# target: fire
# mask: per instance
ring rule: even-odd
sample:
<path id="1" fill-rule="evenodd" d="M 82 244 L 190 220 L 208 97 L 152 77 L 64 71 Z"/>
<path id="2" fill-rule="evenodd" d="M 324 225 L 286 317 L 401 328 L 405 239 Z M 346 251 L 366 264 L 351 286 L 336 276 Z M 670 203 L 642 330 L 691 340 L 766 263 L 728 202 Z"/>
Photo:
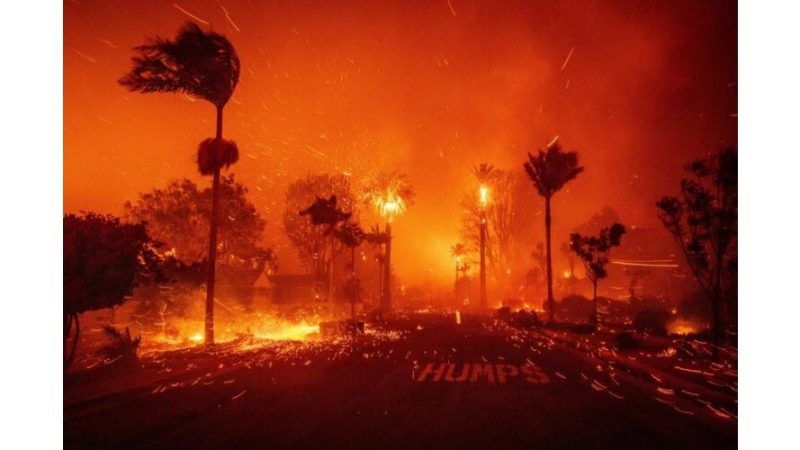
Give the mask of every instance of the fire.
<path id="1" fill-rule="evenodd" d="M 700 330 L 700 327 L 695 323 L 685 319 L 674 319 L 667 327 L 669 334 L 684 335 L 688 335 L 696 333 Z"/>
<path id="2" fill-rule="evenodd" d="M 297 320 L 289 320 L 272 315 L 258 313 L 246 319 L 238 319 L 234 321 L 218 321 L 215 328 L 215 342 L 224 344 L 239 341 L 248 347 L 264 345 L 269 341 L 307 341 L 319 337 L 319 327 L 318 320 L 301 319 Z M 143 333 L 143 348 L 147 350 L 158 351 L 169 349 L 191 347 L 204 344 L 205 340 L 203 331 L 205 323 L 200 319 L 194 319 L 172 318 L 165 321 L 159 331 L 154 333 Z"/>
<path id="3" fill-rule="evenodd" d="M 259 339 L 270 340 L 296 340 L 294 341 L 306 340 L 312 335 L 319 334 L 319 324 L 310 324 L 306 322 L 302 322 L 294 324 L 286 324 L 283 326 L 270 330 L 255 333 L 254 336 Z"/>

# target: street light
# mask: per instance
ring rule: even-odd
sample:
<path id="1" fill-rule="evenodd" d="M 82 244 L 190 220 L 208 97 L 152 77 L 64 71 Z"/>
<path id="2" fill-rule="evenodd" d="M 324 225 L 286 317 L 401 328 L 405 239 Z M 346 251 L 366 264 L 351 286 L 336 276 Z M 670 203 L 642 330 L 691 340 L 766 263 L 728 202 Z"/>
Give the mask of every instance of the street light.
<path id="1" fill-rule="evenodd" d="M 489 202 L 489 187 L 482 184 L 479 188 L 480 220 L 479 224 L 480 236 L 480 295 L 479 306 L 484 309 L 487 307 L 486 281 L 485 258 L 486 224 L 486 209 Z"/>
<path id="2" fill-rule="evenodd" d="M 461 255 L 456 255 L 455 260 L 456 258 L 456 262 L 455 283 L 455 288 L 457 291 L 460 272 L 461 262 Z"/>
<path id="3" fill-rule="evenodd" d="M 386 197 L 377 200 L 376 205 L 386 222 L 386 241 L 385 246 L 383 294 L 381 298 L 381 311 L 388 311 L 391 307 L 391 244 L 392 240 L 391 229 L 391 225 L 395 217 L 401 214 L 405 209 L 403 201 L 400 197 L 391 192 L 387 192 Z"/>
<path id="4" fill-rule="evenodd" d="M 489 199 L 489 190 L 488 186 L 485 185 L 481 185 L 479 189 L 479 199 L 482 209 L 485 209 L 488 203 Z"/>

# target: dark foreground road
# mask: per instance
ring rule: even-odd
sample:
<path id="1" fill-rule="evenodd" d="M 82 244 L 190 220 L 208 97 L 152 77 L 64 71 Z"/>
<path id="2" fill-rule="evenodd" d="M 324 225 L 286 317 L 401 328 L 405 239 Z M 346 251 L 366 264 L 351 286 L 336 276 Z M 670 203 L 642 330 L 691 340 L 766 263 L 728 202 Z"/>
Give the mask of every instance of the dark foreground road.
<path id="1" fill-rule="evenodd" d="M 719 416 L 702 402 L 676 396 L 672 389 L 611 369 L 588 354 L 554 343 L 536 331 L 520 331 L 473 317 L 458 327 L 450 316 L 416 315 L 397 319 L 379 332 L 356 342 L 278 343 L 246 350 L 224 346 L 213 356 L 196 349 L 146 356 L 140 369 L 122 375 L 78 374 L 65 381 L 65 448 L 207 449 L 356 448 L 379 449 L 458 448 L 495 449 L 736 449 L 736 420 Z"/>

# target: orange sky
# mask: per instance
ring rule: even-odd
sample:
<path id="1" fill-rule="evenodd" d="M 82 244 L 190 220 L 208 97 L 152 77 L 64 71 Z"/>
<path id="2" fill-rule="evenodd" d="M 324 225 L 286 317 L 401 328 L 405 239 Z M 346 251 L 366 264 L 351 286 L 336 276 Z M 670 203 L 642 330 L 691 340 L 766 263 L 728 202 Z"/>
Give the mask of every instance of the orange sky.
<path id="1" fill-rule="evenodd" d="M 131 48 L 156 34 L 171 38 L 190 14 L 231 39 L 239 54 L 243 70 L 239 85 L 225 112 L 225 136 L 238 142 L 242 158 L 231 170 L 249 187 L 251 198 L 268 222 L 266 243 L 278 246 L 281 263 L 294 259 L 278 229 L 286 185 L 298 177 L 319 171 L 361 173 L 369 167 L 404 170 L 417 188 L 417 203 L 395 224 L 395 267 L 404 280 L 419 281 L 430 275 L 449 278 L 453 267 L 447 249 L 457 240 L 460 194 L 470 186 L 470 167 L 484 161 L 519 171 L 527 151 L 535 151 L 558 135 L 565 149 L 578 151 L 586 172 L 554 199 L 554 227 L 567 232 L 607 204 L 617 210 L 626 225 L 657 225 L 654 202 L 661 195 L 676 192 L 683 162 L 737 140 L 737 45 L 735 4 L 727 1 L 648 1 L 472 2 L 452 0 L 408 2 L 222 1 L 71 1 L 64 2 L 64 211 L 88 210 L 119 213 L 123 202 L 179 176 L 209 184 L 195 172 L 194 153 L 199 141 L 214 134 L 214 111 L 210 104 L 181 95 L 129 93 L 115 82 L 130 68 Z M 530 232 L 542 236 L 542 224 L 536 222 Z M 531 188 L 531 201 L 540 202 Z"/>

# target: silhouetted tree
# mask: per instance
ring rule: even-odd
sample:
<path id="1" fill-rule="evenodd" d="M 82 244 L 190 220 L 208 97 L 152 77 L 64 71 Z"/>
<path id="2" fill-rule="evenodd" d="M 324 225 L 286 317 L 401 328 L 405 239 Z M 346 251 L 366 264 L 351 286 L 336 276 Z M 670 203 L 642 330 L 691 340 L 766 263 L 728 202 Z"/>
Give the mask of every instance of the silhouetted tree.
<path id="1" fill-rule="evenodd" d="M 140 194 L 135 203 L 125 202 L 125 218 L 132 222 L 144 222 L 149 235 L 166 246 L 166 252 L 188 266 L 207 265 L 207 248 L 200 237 L 205 235 L 210 226 L 212 195 L 212 188 L 199 189 L 195 183 L 186 179 L 171 181 L 164 187 Z M 218 191 L 220 205 L 225 214 L 219 218 L 218 227 L 216 285 L 228 285 L 228 290 L 234 289 L 236 299 L 247 308 L 251 307 L 253 292 L 249 289 L 264 270 L 275 270 L 277 263 L 273 249 L 261 247 L 265 223 L 257 209 L 247 197 L 248 189 L 234 179 L 233 175 L 221 177 Z M 178 271 L 176 280 L 181 289 L 169 289 L 169 296 L 159 294 L 158 298 L 142 297 L 145 311 L 167 302 L 182 309 L 183 305 L 167 299 L 190 285 L 192 296 L 197 288 L 194 271 Z M 172 299 L 188 300 L 188 292 Z M 201 272 L 207 279 L 207 266 Z M 187 275 L 191 279 L 184 280 L 182 275 Z M 158 304 L 153 306 L 151 300 Z"/>
<path id="2" fill-rule="evenodd" d="M 170 182 L 164 187 L 139 194 L 135 202 L 126 202 L 124 206 L 125 218 L 132 222 L 144 222 L 149 236 L 165 245 L 179 261 L 190 264 L 206 260 L 208 247 L 198 237 L 205 235 L 210 226 L 210 212 L 212 193 L 210 188 L 201 189 L 193 182 L 187 179 L 181 179 Z M 220 178 L 219 192 L 220 204 L 225 213 L 220 219 L 218 225 L 218 266 L 233 265 L 242 260 L 249 260 L 265 250 L 260 245 L 264 237 L 265 222 L 255 206 L 247 197 L 248 189 L 231 175 Z"/>
<path id="3" fill-rule="evenodd" d="M 216 136 L 200 143 L 197 156 L 198 170 L 204 175 L 213 175 L 212 199 L 208 254 L 209 265 L 206 298 L 205 343 L 212 346 L 214 342 L 214 294 L 217 242 L 217 226 L 219 214 L 219 196 L 220 170 L 238 161 L 238 149 L 234 141 L 223 140 L 223 109 L 232 95 L 238 82 L 240 70 L 239 58 L 233 46 L 224 36 L 212 31 L 206 32 L 192 22 L 187 22 L 179 31 L 174 40 L 157 37 L 147 44 L 136 47 L 137 56 L 133 57 L 133 69 L 118 82 L 132 91 L 144 93 L 167 92 L 193 95 L 212 103 L 216 109 Z"/>
<path id="4" fill-rule="evenodd" d="M 587 220 L 579 225 L 574 227 L 571 232 L 583 235 L 590 235 L 598 230 L 612 225 L 620 221 L 618 213 L 612 208 L 608 206 L 603 206 L 599 211 L 595 213 Z M 574 294 L 575 287 L 579 280 L 575 275 L 575 267 L 576 254 L 572 251 L 570 241 L 564 241 L 560 249 L 567 259 L 569 266 L 569 276 L 565 275 L 564 279 L 568 294 Z"/>
<path id="5" fill-rule="evenodd" d="M 288 187 L 285 197 L 285 208 L 283 216 L 283 229 L 290 242 L 296 250 L 301 262 L 309 273 L 320 279 L 325 275 L 330 264 L 331 255 L 327 249 L 325 227 L 316 226 L 305 217 L 297 213 L 308 207 L 318 198 L 327 198 L 333 195 L 336 196 L 338 207 L 352 213 L 354 218 L 358 215 L 351 191 L 349 179 L 343 175 L 318 174 L 308 176 L 291 183 Z"/>
<path id="6" fill-rule="evenodd" d="M 63 262 L 64 278 L 63 282 L 64 320 L 64 370 L 68 368 L 74 358 L 80 336 L 79 314 L 88 311 L 112 307 L 122 304 L 139 282 L 161 280 L 159 270 L 163 258 L 156 252 L 156 244 L 150 240 L 143 225 L 121 223 L 120 219 L 109 215 L 86 213 L 80 216 L 69 214 L 63 217 Z M 70 349 L 67 344 L 74 329 L 74 335 Z"/>
<path id="7" fill-rule="evenodd" d="M 308 215 L 312 224 L 316 226 L 323 225 L 328 227 L 325 231 L 326 236 L 335 230 L 336 225 L 349 219 L 352 215 L 352 213 L 345 212 L 337 207 L 337 198 L 334 194 L 327 198 L 321 198 L 317 197 L 313 203 L 306 209 L 299 211 L 299 215 L 303 216 Z"/>
<path id="8" fill-rule="evenodd" d="M 375 247 L 377 251 L 376 258 L 375 258 L 378 263 L 377 284 L 378 298 L 382 295 L 383 290 L 384 262 L 384 256 L 381 251 L 381 247 L 385 245 L 389 239 L 389 235 L 385 232 L 380 231 L 380 227 L 378 225 L 374 225 L 370 232 L 365 233 L 364 241 Z"/>
<path id="9" fill-rule="evenodd" d="M 333 234 L 337 240 L 350 249 L 351 253 L 350 266 L 350 275 L 347 284 L 346 290 L 351 306 L 351 317 L 354 336 L 358 331 L 355 314 L 355 305 L 358 300 L 360 287 L 358 278 L 356 275 L 356 263 L 355 250 L 365 240 L 366 234 L 358 225 L 352 222 L 345 222 L 333 230 Z"/>
<path id="10" fill-rule="evenodd" d="M 323 236 L 330 236 L 330 249 L 331 253 L 330 264 L 328 271 L 328 300 L 332 304 L 334 289 L 334 277 L 335 235 L 334 231 L 339 223 L 347 221 L 353 214 L 345 212 L 337 207 L 337 199 L 335 195 L 331 195 L 328 199 L 317 197 L 315 201 L 307 208 L 299 212 L 300 216 L 308 216 L 312 225 L 324 228 Z"/>
<path id="11" fill-rule="evenodd" d="M 546 258 L 547 256 L 546 266 L 548 297 L 547 301 L 549 321 L 554 322 L 554 302 L 552 284 L 551 217 L 551 200 L 553 195 L 562 189 L 564 185 L 578 176 L 584 169 L 578 163 L 578 156 L 576 152 L 563 152 L 559 143 L 557 141 L 546 147 L 545 151 L 539 150 L 536 158 L 528 152 L 528 161 L 524 163 L 525 170 L 540 196 L 544 197 L 545 203 Z"/>
<path id="12" fill-rule="evenodd" d="M 738 156 L 735 148 L 726 148 L 716 155 L 693 161 L 686 166 L 692 177 L 681 180 L 681 193 L 679 197 L 665 197 L 658 201 L 659 217 L 666 228 L 675 238 L 695 278 L 711 304 L 712 320 L 711 325 L 715 356 L 722 329 L 722 308 L 725 301 L 734 302 L 737 278 L 738 206 Z"/>
<path id="13" fill-rule="evenodd" d="M 626 232 L 625 228 L 622 224 L 616 223 L 607 228 L 602 228 L 598 236 L 584 236 L 579 233 L 572 233 L 570 236 L 570 247 L 582 261 L 585 269 L 586 275 L 590 280 L 593 286 L 593 309 L 590 321 L 593 325 L 598 323 L 597 306 L 597 285 L 599 280 L 607 277 L 607 272 L 605 268 L 609 261 L 609 255 L 611 248 L 621 245 L 621 237 Z"/>
<path id="14" fill-rule="evenodd" d="M 109 343 L 105 345 L 99 350 L 99 354 L 108 360 L 118 361 L 119 363 L 128 364 L 137 360 L 137 351 L 141 341 L 141 336 L 137 336 L 136 338 L 132 338 L 129 327 L 125 327 L 124 332 L 110 325 L 105 325 L 103 329 L 105 336 L 109 339 Z"/>

